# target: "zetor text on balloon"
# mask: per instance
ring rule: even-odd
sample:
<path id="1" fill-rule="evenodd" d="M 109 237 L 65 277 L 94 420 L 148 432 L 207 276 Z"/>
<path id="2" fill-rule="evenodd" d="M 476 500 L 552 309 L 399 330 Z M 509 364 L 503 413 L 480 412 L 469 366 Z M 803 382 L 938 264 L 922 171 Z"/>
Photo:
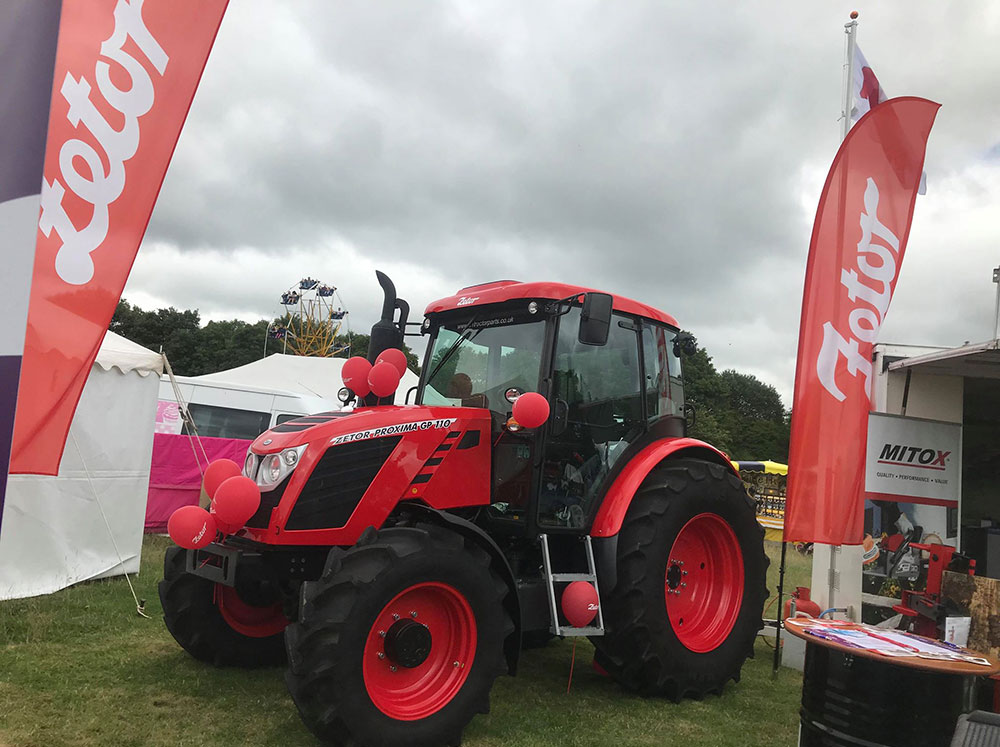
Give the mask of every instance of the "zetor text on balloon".
<path id="1" fill-rule="evenodd" d="M 468 721 L 487 708 L 495 677 L 515 673 L 522 647 L 538 646 L 555 636 L 592 638 L 597 667 L 630 691 L 675 696 L 722 691 L 752 652 L 766 595 L 763 535 L 740 479 L 724 453 L 686 434 L 691 410 L 684 402 L 682 358 L 697 347 L 672 316 L 641 301 L 564 283 L 500 281 L 467 287 L 430 304 L 416 322 L 388 277 L 376 273 L 384 295 L 381 318 L 372 326 L 368 354 L 342 362 L 341 408 L 286 421 L 254 440 L 242 464 L 221 459 L 207 467 L 204 507 L 186 506 L 173 515 L 160 595 L 167 626 L 179 644 L 197 659 L 218 666 L 285 665 L 288 690 L 306 726 L 324 742 L 372 745 L 457 744 Z M 417 364 L 406 348 L 424 351 L 418 386 L 401 389 L 402 375 Z"/>

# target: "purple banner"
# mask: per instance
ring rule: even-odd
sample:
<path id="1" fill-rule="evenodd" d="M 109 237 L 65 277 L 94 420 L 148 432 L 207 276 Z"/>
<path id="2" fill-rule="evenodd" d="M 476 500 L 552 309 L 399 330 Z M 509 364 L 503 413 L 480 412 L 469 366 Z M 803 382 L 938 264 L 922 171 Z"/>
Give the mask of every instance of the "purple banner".
<path id="1" fill-rule="evenodd" d="M 8 474 L 9 460 L 33 264 L 48 121 L 62 0 L 4 0 L 0 5 L 0 141 L 0 254 L 4 259 L 4 274 L 0 278 L 0 315 L 4 320 L 0 333 L 0 524 L 2 520 Z"/>
<path id="2" fill-rule="evenodd" d="M 7 460 L 10 452 L 16 397 L 6 397 L 3 393 L 12 392 L 16 394 L 20 369 L 20 356 L 0 356 L 0 467 L 0 518 L 2 518 L 3 499 L 5 494 L 7 481 Z"/>
<path id="3" fill-rule="evenodd" d="M 0 202 L 40 193 L 53 74 L 60 16 L 61 0 L 5 0 L 0 5 L 0 98 L 0 191 Z"/>

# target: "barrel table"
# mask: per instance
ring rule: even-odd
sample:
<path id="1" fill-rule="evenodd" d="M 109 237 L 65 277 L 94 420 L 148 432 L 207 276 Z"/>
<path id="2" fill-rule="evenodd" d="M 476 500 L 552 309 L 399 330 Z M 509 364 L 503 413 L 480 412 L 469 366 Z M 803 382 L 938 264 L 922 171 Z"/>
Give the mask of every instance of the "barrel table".
<path id="1" fill-rule="evenodd" d="M 1000 661 L 963 649 L 961 653 L 985 659 L 987 665 L 960 661 L 946 661 L 910 656 L 889 657 L 880 653 L 821 638 L 807 632 L 810 621 L 785 620 L 785 631 L 806 641 L 802 702 L 800 713 L 800 747 L 948 747 L 959 715 L 972 710 L 976 677 L 1000 673 Z"/>

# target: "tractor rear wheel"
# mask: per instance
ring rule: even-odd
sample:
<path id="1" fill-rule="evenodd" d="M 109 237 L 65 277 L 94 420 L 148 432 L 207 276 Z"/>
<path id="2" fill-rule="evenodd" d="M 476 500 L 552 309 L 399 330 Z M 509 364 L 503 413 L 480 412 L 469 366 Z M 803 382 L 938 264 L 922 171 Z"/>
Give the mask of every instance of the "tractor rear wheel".
<path id="1" fill-rule="evenodd" d="M 284 629 L 288 622 L 279 604 L 266 607 L 252 606 L 241 600 L 234 589 L 185 572 L 186 551 L 178 547 L 167 548 L 164 560 L 164 577 L 158 588 L 166 626 L 178 643 L 195 658 L 219 666 L 254 667 L 282 665 L 285 661 Z"/>
<path id="2" fill-rule="evenodd" d="M 653 471 L 634 496 L 619 535 L 617 549 L 617 583 L 603 609 L 607 631 L 603 638 L 595 638 L 595 661 L 624 686 L 641 693 L 665 695 L 676 700 L 720 692 L 730 679 L 738 681 L 743 662 L 753 654 L 753 645 L 761 625 L 762 609 L 767 595 L 766 580 L 767 558 L 763 551 L 763 532 L 756 520 L 754 504 L 737 476 L 723 466 L 696 460 L 675 460 Z"/>
<path id="3" fill-rule="evenodd" d="M 507 671 L 502 645 L 515 626 L 501 604 L 508 587 L 493 570 L 486 551 L 454 532 L 430 524 L 371 531 L 359 544 L 347 550 L 333 550 L 320 580 L 304 584 L 298 622 L 289 626 L 286 637 L 290 665 L 285 680 L 306 726 L 317 736 L 330 742 L 395 747 L 460 743 L 462 731 L 475 714 L 489 711 L 489 694 L 496 677 Z"/>

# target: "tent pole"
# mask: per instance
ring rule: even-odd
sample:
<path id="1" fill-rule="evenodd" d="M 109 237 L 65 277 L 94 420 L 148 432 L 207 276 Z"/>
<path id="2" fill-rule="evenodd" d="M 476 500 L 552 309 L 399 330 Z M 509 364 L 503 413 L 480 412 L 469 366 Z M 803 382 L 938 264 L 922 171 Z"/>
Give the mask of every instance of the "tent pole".
<path id="1" fill-rule="evenodd" d="M 781 653 L 781 638 L 783 606 L 782 607 L 783 588 L 786 560 L 786 552 L 787 544 L 782 536 L 781 552 L 780 561 L 779 572 L 775 643 L 772 674 L 777 674 L 780 665 Z"/>

